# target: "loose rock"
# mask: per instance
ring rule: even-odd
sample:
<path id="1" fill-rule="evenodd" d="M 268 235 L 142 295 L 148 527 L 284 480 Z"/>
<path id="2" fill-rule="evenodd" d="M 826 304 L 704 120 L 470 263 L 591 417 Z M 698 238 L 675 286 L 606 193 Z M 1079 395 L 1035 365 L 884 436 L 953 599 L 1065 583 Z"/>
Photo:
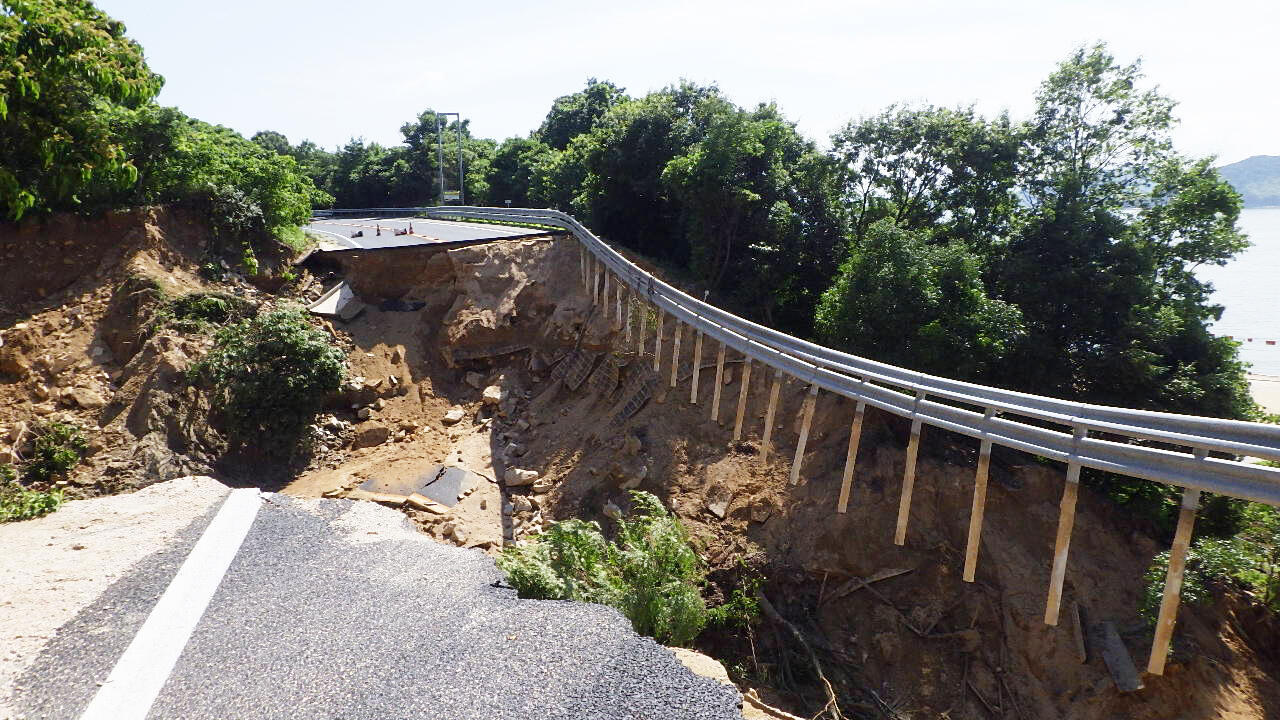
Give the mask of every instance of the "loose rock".
<path id="1" fill-rule="evenodd" d="M 628 455 L 636 455 L 640 450 L 642 446 L 641 440 L 634 435 L 628 434 L 623 443 L 622 451 Z"/>
<path id="2" fill-rule="evenodd" d="M 460 408 L 454 408 L 450 410 L 443 416 L 442 421 L 445 425 L 452 425 L 461 421 L 465 416 L 465 411 Z"/>
<path id="3" fill-rule="evenodd" d="M 724 519 L 726 514 L 731 497 L 729 493 L 725 492 L 720 494 L 715 494 L 708 498 L 706 502 L 706 506 L 709 511 L 719 519 Z"/>
<path id="4" fill-rule="evenodd" d="M 525 486 L 533 484 L 541 475 L 536 471 L 516 468 L 512 468 L 507 470 L 504 476 L 504 481 L 507 486 Z"/>
<path id="5" fill-rule="evenodd" d="M 362 427 L 357 433 L 352 444 L 355 449 L 376 446 L 385 443 L 389 438 L 391 433 L 390 428 L 382 425 L 375 424 Z"/>

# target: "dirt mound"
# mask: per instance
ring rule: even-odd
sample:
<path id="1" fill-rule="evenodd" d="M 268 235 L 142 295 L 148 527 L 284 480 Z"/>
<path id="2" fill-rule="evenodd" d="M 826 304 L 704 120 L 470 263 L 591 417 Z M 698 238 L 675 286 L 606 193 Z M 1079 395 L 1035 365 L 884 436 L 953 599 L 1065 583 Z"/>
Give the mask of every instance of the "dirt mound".
<path id="1" fill-rule="evenodd" d="M 89 457 L 62 482 L 75 496 L 120 491 L 187 474 L 208 472 L 220 453 L 218 436 L 207 424 L 207 400 L 198 396 L 184 379 L 187 368 L 211 345 L 208 335 L 180 333 L 155 326 L 156 312 L 167 300 L 203 290 L 235 294 L 257 305 L 268 297 L 233 274 L 222 284 L 204 280 L 197 270 L 210 261 L 210 235 L 204 223 L 188 213 L 164 208 L 139 208 L 91 219 L 59 214 L 42 223 L 0 226 L 0 380 L 0 462 L 13 462 L 29 456 L 34 435 L 43 424 L 54 421 L 72 423 L 85 430 L 89 444 Z"/>

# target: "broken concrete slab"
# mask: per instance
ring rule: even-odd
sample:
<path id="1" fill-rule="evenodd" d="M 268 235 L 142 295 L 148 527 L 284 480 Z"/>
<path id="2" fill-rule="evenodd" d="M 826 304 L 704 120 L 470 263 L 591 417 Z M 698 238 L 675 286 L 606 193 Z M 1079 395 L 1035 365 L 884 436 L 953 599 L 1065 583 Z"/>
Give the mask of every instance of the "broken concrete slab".
<path id="1" fill-rule="evenodd" d="M 432 500 L 424 495 L 416 492 L 408 496 L 406 503 L 412 508 L 432 513 L 432 514 L 441 515 L 445 514 L 449 511 L 448 507 Z"/>
<path id="2" fill-rule="evenodd" d="M 347 499 L 358 500 L 365 500 L 395 507 L 399 507 L 406 502 L 407 496 L 382 492 L 370 491 L 360 488 L 355 488 L 347 494 Z"/>
<path id="3" fill-rule="evenodd" d="M 344 322 L 348 322 L 356 317 L 366 309 L 366 304 L 358 298 L 348 284 L 344 281 L 333 287 L 307 308 L 309 312 L 326 317 L 335 317 Z"/>
<path id="4" fill-rule="evenodd" d="M 434 464 L 428 467 L 422 472 L 395 479 L 370 478 L 360 486 L 364 491 L 389 493 L 405 496 L 411 506 L 431 512 L 436 511 L 428 502 L 444 508 L 452 507 L 470 490 L 484 486 L 487 480 L 483 476 L 458 466 Z"/>

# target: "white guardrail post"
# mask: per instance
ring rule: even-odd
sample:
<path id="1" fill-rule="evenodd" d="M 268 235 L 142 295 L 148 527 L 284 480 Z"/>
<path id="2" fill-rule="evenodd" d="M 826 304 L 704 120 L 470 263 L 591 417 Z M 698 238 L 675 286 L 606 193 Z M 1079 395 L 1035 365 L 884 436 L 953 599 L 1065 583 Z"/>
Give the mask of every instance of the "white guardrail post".
<path id="1" fill-rule="evenodd" d="M 973 581 L 980 542 L 991 448 L 999 445 L 1068 464 L 1046 603 L 1045 623 L 1057 625 L 1075 515 L 1080 471 L 1086 467 L 1185 489 L 1148 671 L 1162 674 L 1176 616 L 1182 575 L 1199 498 L 1202 491 L 1280 506 L 1280 469 L 1241 461 L 1244 456 L 1280 461 L 1280 426 L 1087 404 L 1005 390 L 934 376 L 836 351 L 757 324 L 690 296 L 641 270 L 569 215 L 555 210 L 469 207 L 398 209 L 440 219 L 468 219 L 542 226 L 567 231 L 581 244 L 583 281 L 587 294 L 601 302 L 600 272 L 612 273 L 620 296 L 624 283 L 633 295 L 625 325 L 629 343 L 631 306 L 641 300 L 636 352 L 643 359 L 647 308 L 653 306 L 658 324 L 654 358 L 655 371 L 660 367 L 662 316 L 669 314 L 677 326 L 675 344 L 685 324 L 695 336 L 690 403 L 697 403 L 703 336 L 719 344 L 710 418 L 718 422 L 725 353 L 731 347 L 745 362 L 733 437 L 738 438 L 747 390 L 747 369 L 753 361 L 775 369 L 761 436 L 761 462 L 768 463 L 781 383 L 785 374 L 807 384 L 802 428 L 791 470 L 791 484 L 797 483 L 816 396 L 821 389 L 856 401 L 837 512 L 845 513 L 850 494 L 863 418 L 868 405 L 912 421 L 894 542 L 905 543 L 921 430 L 925 424 L 980 440 L 980 447 L 964 572 L 965 580 Z M 678 345 L 673 350 L 673 379 L 678 365 Z"/>

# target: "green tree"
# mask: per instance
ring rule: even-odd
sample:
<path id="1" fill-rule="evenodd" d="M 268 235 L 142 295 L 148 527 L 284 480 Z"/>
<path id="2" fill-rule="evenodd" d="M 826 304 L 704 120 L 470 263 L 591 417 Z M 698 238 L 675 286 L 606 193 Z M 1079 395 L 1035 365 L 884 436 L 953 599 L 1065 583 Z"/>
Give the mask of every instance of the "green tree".
<path id="1" fill-rule="evenodd" d="M 138 182 L 124 196 L 112 195 L 104 200 L 105 204 L 166 202 L 189 205 L 207 213 L 216 232 L 225 240 L 254 243 L 267 234 L 284 241 L 310 218 L 312 206 L 327 204 L 331 199 L 303 174 L 292 157 L 269 151 L 232 130 L 189 118 L 175 109 L 151 106 L 132 111 L 115 113 L 111 123 L 130 156 L 139 164 Z"/>
<path id="2" fill-rule="evenodd" d="M 1004 114 L 993 121 L 982 119 L 971 108 L 954 110 L 929 106 L 918 108 L 891 107 L 878 115 L 848 125 L 832 137 L 832 153 L 842 169 L 843 195 L 851 210 L 853 235 L 860 238 L 872 224 L 886 216 L 902 227 L 929 230 L 936 242 L 960 239 L 975 247 L 986 247 L 1006 233 L 1016 207 L 1015 189 L 1021 132 Z"/>
<path id="3" fill-rule="evenodd" d="M 690 245 L 683 235 L 673 230 L 678 227 L 679 209 L 670 201 L 661 178 L 670 160 L 682 154 L 704 134 L 713 117 L 731 106 L 716 88 L 685 83 L 647 95 L 643 98 L 620 103 L 601 116 L 591 131 L 572 140 L 564 156 L 576 166 L 572 173 L 561 167 L 562 177 L 582 177 L 570 208 L 604 236 L 638 250 L 682 263 L 690 260 Z"/>
<path id="4" fill-rule="evenodd" d="M 255 133 L 250 139 L 264 149 L 282 155 L 291 155 L 292 147 L 284 134 L 274 131 L 267 130 Z"/>
<path id="5" fill-rule="evenodd" d="M 101 184 L 122 188 L 136 179 L 136 168 L 118 137 L 114 136 L 101 111 L 115 106 L 133 108 L 145 104 L 159 92 L 163 80 L 146 66 L 141 47 L 125 36 L 125 27 L 84 0 L 4 0 L 0 5 L 0 201 L 9 217 L 17 220 L 30 210 L 44 210 L 78 206 L 78 193 Z"/>
<path id="6" fill-rule="evenodd" d="M 1236 228 L 1240 199 L 1205 160 L 1190 161 L 1176 154 L 1170 138 L 1173 102 L 1152 89 L 1142 89 L 1140 64 L 1119 65 L 1102 44 L 1078 50 L 1044 82 L 1037 96 L 1037 109 L 1027 134 L 1020 183 L 1027 209 L 1003 256 L 990 266 L 999 296 L 1022 307 L 1029 333 L 1010 359 L 1008 380 L 1023 389 L 1099 403 L 1240 418 L 1257 413 L 1247 394 L 1243 373 L 1230 341 L 1213 337 L 1206 327 L 1222 310 L 1208 303 L 1209 290 L 1192 272 L 1198 264 L 1223 264 L 1248 244 Z"/>
<path id="7" fill-rule="evenodd" d="M 599 81 L 595 78 L 589 78 L 585 90 L 557 98 L 541 126 L 534 134 L 535 138 L 557 150 L 564 150 L 574 138 L 591 130 L 599 119 L 610 109 L 628 99 L 623 89 L 608 81 Z"/>
<path id="8" fill-rule="evenodd" d="M 330 189 L 337 161 L 336 155 L 325 150 L 309 140 L 304 140 L 291 150 L 289 154 L 294 158 L 302 172 L 312 179 L 314 185 L 333 194 Z"/>
<path id="9" fill-rule="evenodd" d="M 833 268 L 829 259 L 842 244 L 843 222 L 835 204 L 810 202 L 810 195 L 830 198 L 833 165 L 771 105 L 763 105 L 753 111 L 717 104 L 719 112 L 713 116 L 702 138 L 668 163 L 662 174 L 664 189 L 679 209 L 681 224 L 692 254 L 691 268 L 716 292 L 725 294 L 737 307 L 750 308 L 749 313 L 792 331 L 807 333 L 818 296 L 829 282 Z"/>
<path id="10" fill-rule="evenodd" d="M 817 311 L 816 328 L 823 342 L 872 359 L 966 380 L 991 380 L 999 376 L 1004 358 L 1023 333 L 1020 309 L 987 294 L 980 276 L 980 259 L 959 241 L 937 245 L 925 230 L 904 230 L 887 217 L 869 226 L 862 241 L 853 242 L 832 286 L 823 295 Z"/>
<path id="11" fill-rule="evenodd" d="M 489 188 L 488 192 L 494 204 L 501 205 L 508 201 L 515 207 L 527 207 L 531 205 L 531 199 L 536 196 L 535 181 L 540 168 L 555 151 L 541 141 L 530 138 L 509 138 L 496 148 L 486 177 Z"/>

